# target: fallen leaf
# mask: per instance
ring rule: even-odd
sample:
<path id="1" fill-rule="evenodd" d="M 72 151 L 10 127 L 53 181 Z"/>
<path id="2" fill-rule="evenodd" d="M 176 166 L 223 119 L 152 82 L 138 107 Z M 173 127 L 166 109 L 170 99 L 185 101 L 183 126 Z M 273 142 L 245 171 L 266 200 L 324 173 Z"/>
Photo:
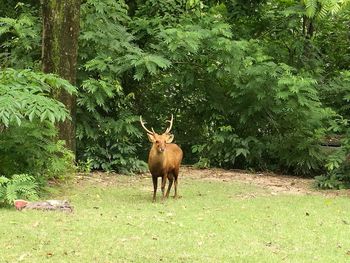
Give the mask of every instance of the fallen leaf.
<path id="1" fill-rule="evenodd" d="M 23 261 L 25 258 L 26 257 L 28 256 L 28 253 L 25 253 L 21 255 L 18 259 L 18 261 Z"/>

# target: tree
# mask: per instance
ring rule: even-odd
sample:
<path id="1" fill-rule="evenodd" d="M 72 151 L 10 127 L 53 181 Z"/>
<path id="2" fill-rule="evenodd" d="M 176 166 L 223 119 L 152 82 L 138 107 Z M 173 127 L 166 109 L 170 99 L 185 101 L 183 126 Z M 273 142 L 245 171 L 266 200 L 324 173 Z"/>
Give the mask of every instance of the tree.
<path id="1" fill-rule="evenodd" d="M 77 55 L 78 45 L 79 26 L 80 14 L 80 0 L 44 0 L 42 5 L 43 23 L 42 63 L 42 68 L 45 73 L 54 73 L 67 80 L 74 85 L 76 81 Z M 75 96 L 68 93 L 64 90 L 58 90 L 53 96 L 65 105 L 69 111 L 71 116 L 71 121 L 67 120 L 59 125 L 59 139 L 66 140 L 66 147 L 74 152 L 76 151 L 75 133 L 76 113 L 76 100 Z"/>

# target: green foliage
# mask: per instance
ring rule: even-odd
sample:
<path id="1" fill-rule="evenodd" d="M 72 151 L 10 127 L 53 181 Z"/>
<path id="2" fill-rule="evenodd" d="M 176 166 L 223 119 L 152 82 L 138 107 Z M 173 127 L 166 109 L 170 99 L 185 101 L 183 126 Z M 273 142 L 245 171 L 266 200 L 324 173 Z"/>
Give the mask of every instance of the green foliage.
<path id="1" fill-rule="evenodd" d="M 136 153 L 138 144 L 137 139 L 141 137 L 141 132 L 134 126 L 134 122 L 138 122 L 138 118 L 132 114 L 131 108 L 133 99 L 132 95 L 125 96 L 121 87 L 118 82 L 111 83 L 103 80 L 98 81 L 91 79 L 84 82 L 82 87 L 84 92 L 81 92 L 78 101 L 79 108 L 78 113 L 78 117 L 79 121 L 77 129 L 78 144 L 79 152 L 83 153 L 79 156 L 83 160 L 89 160 L 91 168 L 110 171 L 112 170 L 125 173 L 143 171 L 145 168 L 145 163 L 138 160 Z"/>
<path id="2" fill-rule="evenodd" d="M 169 61 L 155 54 L 150 54 L 137 47 L 133 42 L 134 36 L 128 32 L 127 27 L 128 23 L 130 23 L 130 19 L 127 15 L 127 6 L 121 1 L 116 1 L 106 0 L 98 2 L 91 0 L 82 5 L 82 24 L 81 22 L 82 33 L 80 37 L 80 56 L 86 72 L 80 74 L 84 75 L 84 79 L 96 74 L 113 79 L 115 77 L 120 78 L 122 73 L 128 70 L 135 69 L 134 78 L 140 81 L 147 72 L 153 75 L 159 72 L 160 69 L 169 67 Z"/>
<path id="3" fill-rule="evenodd" d="M 349 130 L 349 123 L 350 115 L 348 103 L 350 98 L 349 81 L 349 71 L 341 71 L 337 76 L 329 80 L 328 82 L 321 86 L 322 94 L 322 99 L 325 105 L 333 108 L 338 114 L 331 121 L 328 130 L 330 134 L 330 138 L 334 138 L 339 140 L 340 146 L 335 148 L 329 153 L 325 164 L 326 172 L 322 175 L 316 177 L 316 182 L 318 187 L 328 189 L 333 189 L 350 188 L 350 178 L 349 155 L 350 151 Z"/>
<path id="4" fill-rule="evenodd" d="M 247 57 L 242 63 L 246 66 L 241 67 L 239 75 L 235 77 L 227 91 L 227 94 L 231 100 L 226 115 L 231 121 L 239 138 L 254 138 L 248 140 L 254 142 L 250 144 L 254 148 L 247 151 L 246 166 L 253 166 L 263 168 L 285 170 L 301 174 L 319 170 L 323 165 L 325 156 L 320 150 L 319 142 L 326 131 L 326 126 L 323 121 L 333 115 L 332 111 L 323 108 L 319 100 L 313 79 L 297 76 L 292 73 L 292 69 L 283 64 L 279 65 L 258 56 L 255 59 L 250 51 L 251 56 Z M 222 141 L 222 145 L 230 145 L 234 147 L 230 135 L 226 135 Z M 242 148 L 238 146 L 235 150 Z M 231 153 L 235 152 L 232 148 Z M 247 141 L 245 145 L 249 145 Z"/>
<path id="5" fill-rule="evenodd" d="M 343 118 L 350 119 L 350 108 L 349 104 L 350 98 L 350 71 L 339 71 L 337 76 L 329 80 L 328 82 L 321 86 L 322 94 L 322 100 L 326 106 L 327 105 L 337 111 Z"/>
<path id="6" fill-rule="evenodd" d="M 340 147 L 334 147 L 329 154 L 325 165 L 326 171 L 323 175 L 315 177 L 316 181 L 316 185 L 321 188 L 328 189 L 339 189 L 350 188 L 350 161 L 349 157 L 350 147 L 349 130 L 343 131 L 344 137 L 340 141 Z"/>
<path id="7" fill-rule="evenodd" d="M 0 71 L 0 121 L 2 129 L 0 133 L 0 174 L 10 177 L 13 174 L 25 173 L 34 175 L 40 184 L 44 184 L 49 178 L 67 178 L 67 174 L 72 171 L 73 159 L 73 154 L 64 148 L 63 142 L 57 140 L 57 132 L 54 126 L 57 122 L 70 118 L 68 112 L 62 103 L 52 98 L 52 94 L 59 89 L 63 89 L 70 93 L 75 93 L 76 89 L 67 81 L 50 74 L 39 73 L 28 70 L 16 70 L 8 68 Z"/>
<path id="8" fill-rule="evenodd" d="M 186 135 L 177 137 L 181 144 L 189 138 L 192 145 L 192 151 L 200 160 L 202 166 L 212 165 L 216 166 L 281 170 L 301 174 L 314 173 L 322 169 L 326 155 L 320 150 L 319 141 L 326 134 L 327 120 L 335 113 L 322 106 L 316 86 L 317 81 L 308 75 L 299 73 L 293 68 L 283 63 L 275 63 L 271 57 L 267 56 L 258 41 L 234 41 L 230 28 L 218 15 L 217 17 L 198 17 L 191 19 L 184 17 L 180 25 L 163 30 L 154 37 L 159 39 L 159 49 L 171 62 L 171 68 L 149 81 L 149 94 L 136 94 L 144 98 L 145 110 L 151 112 L 150 115 L 163 115 L 165 107 L 169 113 L 178 111 L 183 118 L 177 119 L 177 126 L 181 128 Z"/>
<path id="9" fill-rule="evenodd" d="M 228 168 L 233 166 L 238 158 L 247 158 L 250 153 L 250 149 L 249 144 L 258 143 L 254 138 L 241 139 L 237 134 L 235 134 L 231 126 L 224 126 L 212 132 L 214 133 L 209 137 L 207 142 L 201 145 L 194 145 L 192 148 L 192 153 L 198 153 L 200 159 L 197 165 L 202 168 L 206 168 L 211 166 L 215 166 L 226 167 Z"/>
<path id="10" fill-rule="evenodd" d="M 132 50 L 135 48 L 131 42 L 133 40 L 133 36 L 127 32 L 126 26 L 129 21 L 129 17 L 127 15 L 127 6 L 121 1 L 104 0 L 100 1 L 88 0 L 83 3 L 81 7 L 81 33 L 79 39 L 79 56 L 81 65 L 88 71 L 91 72 L 115 71 L 115 61 L 128 50 Z M 83 79 L 87 79 L 85 75 Z"/>
<path id="11" fill-rule="evenodd" d="M 80 57 L 84 70 L 79 73 L 81 80 L 81 87 L 78 98 L 77 128 L 78 146 L 78 156 L 83 163 L 89 161 L 92 169 L 112 170 L 125 173 L 144 171 L 146 166 L 144 162 L 138 160 L 137 151 L 141 134 L 135 124 L 139 120 L 134 114 L 133 107 L 134 93 L 127 94 L 121 86 L 121 73 L 131 69 L 135 69 L 135 78 L 142 78 L 147 71 L 153 74 L 157 74 L 157 67 L 167 67 L 167 61 L 155 55 L 146 54 L 132 43 L 133 37 L 127 30 L 126 25 L 130 22 L 127 13 L 127 6 L 122 2 L 111 1 L 107 0 L 98 2 L 90 0 L 82 5 L 82 33 L 80 39 Z"/>
<path id="12" fill-rule="evenodd" d="M 13 11 L 20 14 L 16 18 L 8 17 L 0 17 L 0 67 L 29 68 L 33 68 L 37 69 L 39 66 L 39 62 L 41 54 L 40 43 L 41 37 L 40 20 L 40 16 L 38 16 L 39 10 L 35 10 L 28 5 L 22 3 L 18 3 Z"/>
<path id="13" fill-rule="evenodd" d="M 227 168 L 242 168 L 265 169 L 296 174 L 342 174 L 349 148 L 345 144 L 338 150 L 329 154 L 321 145 L 326 136 L 343 136 L 347 133 L 349 116 L 349 81 L 348 66 L 350 62 L 348 37 L 349 1 L 317 0 L 289 1 L 262 0 L 210 1 L 140 1 L 86 0 L 81 5 L 81 29 L 79 43 L 77 110 L 78 159 L 84 170 L 99 169 L 123 172 L 136 172 L 145 168 L 145 163 L 138 160 L 145 159 L 147 149 L 145 139 L 139 128 L 137 115 L 141 115 L 157 130 L 163 129 L 165 119 L 172 113 L 176 116 L 173 131 L 177 142 L 184 150 L 186 163 L 198 163 L 202 166 L 221 166 Z M 10 76 L 1 81 L 0 98 L 0 121 L 14 130 L 14 125 L 29 121 L 56 122 L 67 118 L 67 112 L 49 96 L 53 87 L 71 89 L 63 83 L 52 84 L 47 76 L 31 72 L 6 70 L 2 75 Z M 19 4 L 17 9 L 2 13 L 0 35 L 1 63 L 15 67 L 36 67 L 40 50 L 40 20 L 37 5 L 32 6 Z"/>
<path id="14" fill-rule="evenodd" d="M 26 173 L 34 175 L 43 185 L 48 179 L 55 178 L 63 179 L 69 177 L 73 169 L 73 154 L 64 147 L 64 143 L 56 139 L 57 133 L 56 129 L 49 121 L 43 122 L 36 121 L 32 122 L 26 121 L 19 126 L 15 125 L 11 126 L 0 133 L 0 174 L 10 177 L 12 174 L 21 173 Z"/>
<path id="15" fill-rule="evenodd" d="M 0 204 L 12 205 L 14 200 L 19 199 L 34 200 L 38 198 L 38 185 L 34 177 L 27 174 L 15 174 L 10 178 L 5 177 L 0 175 Z"/>
<path id="16" fill-rule="evenodd" d="M 6 127 L 13 123 L 20 125 L 24 119 L 28 119 L 31 121 L 35 119 L 40 119 L 40 121 L 48 120 L 53 123 L 64 120 L 69 117 L 68 113 L 63 104 L 53 99 L 50 94 L 51 93 L 58 89 L 63 89 L 67 91 L 71 94 L 75 92 L 75 88 L 70 85 L 68 81 L 59 78 L 51 74 L 46 74 L 35 72 L 28 70 L 16 70 L 8 68 L 8 69 L 0 70 L 0 120 Z"/>
<path id="17" fill-rule="evenodd" d="M 350 166 L 345 166 L 347 167 L 342 167 L 338 169 L 335 169 L 329 172 L 325 175 L 316 176 L 315 178 L 316 182 L 316 186 L 323 189 L 343 189 L 350 188 Z"/>
<path id="18" fill-rule="evenodd" d="M 92 168 L 93 162 L 95 160 L 91 159 L 86 159 L 88 160 L 84 161 L 79 160 L 77 164 L 77 169 L 79 172 L 86 173 L 90 173 L 92 171 L 93 167 Z"/>
<path id="19" fill-rule="evenodd" d="M 305 9 L 305 15 L 311 18 L 317 17 L 318 18 L 322 18 L 326 17 L 328 13 L 335 14 L 341 11 L 342 8 L 346 8 L 350 1 L 346 0 L 304 0 L 300 2 L 304 5 Z"/>

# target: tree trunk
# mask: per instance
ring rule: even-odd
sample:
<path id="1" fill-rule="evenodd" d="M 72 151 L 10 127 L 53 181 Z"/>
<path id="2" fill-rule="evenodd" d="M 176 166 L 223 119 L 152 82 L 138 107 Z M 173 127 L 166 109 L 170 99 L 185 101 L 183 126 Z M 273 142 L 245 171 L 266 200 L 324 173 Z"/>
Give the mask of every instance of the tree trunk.
<path id="1" fill-rule="evenodd" d="M 130 17 L 133 17 L 135 14 L 135 12 L 137 8 L 137 1 L 135 0 L 125 0 L 125 2 L 128 6 L 129 7 L 128 9 L 128 13 Z"/>
<path id="2" fill-rule="evenodd" d="M 77 55 L 78 45 L 80 11 L 80 0 L 42 0 L 43 27 L 42 60 L 42 68 L 45 73 L 54 73 L 67 80 L 74 85 L 76 81 Z M 70 113 L 72 120 L 68 120 L 58 125 L 59 133 L 59 139 L 66 140 L 66 147 L 76 153 L 75 131 L 76 115 L 76 98 L 65 91 L 61 90 L 52 95 L 64 104 Z"/>
<path id="3" fill-rule="evenodd" d="M 314 34 L 314 26 L 313 19 L 309 18 L 308 17 L 304 15 L 303 18 L 303 35 L 308 39 L 312 39 L 312 38 Z"/>

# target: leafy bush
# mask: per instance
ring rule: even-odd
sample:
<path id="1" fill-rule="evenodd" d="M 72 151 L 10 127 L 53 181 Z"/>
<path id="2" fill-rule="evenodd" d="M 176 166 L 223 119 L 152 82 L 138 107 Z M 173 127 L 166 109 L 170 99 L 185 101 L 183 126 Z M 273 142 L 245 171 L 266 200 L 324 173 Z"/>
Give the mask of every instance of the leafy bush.
<path id="1" fill-rule="evenodd" d="M 40 119 L 40 121 L 48 120 L 53 123 L 64 120 L 69 117 L 68 111 L 67 111 L 62 103 L 50 97 L 50 93 L 57 89 L 64 89 L 71 94 L 75 92 L 75 88 L 67 81 L 59 78 L 52 74 L 46 74 L 29 70 L 17 70 L 9 68 L 0 71 L 0 121 L 6 126 L 14 122 L 21 126 L 21 121 L 25 118 L 31 121 L 34 119 Z"/>
<path id="2" fill-rule="evenodd" d="M 342 166 L 341 168 L 333 170 L 324 175 L 318 176 L 315 177 L 316 186 L 323 189 L 345 189 L 350 188 L 350 167 L 348 166 Z"/>
<path id="3" fill-rule="evenodd" d="M 112 83 L 103 80 L 97 81 L 93 79 L 83 82 L 83 88 L 84 92 L 81 92 L 78 101 L 79 108 L 77 113 L 79 121 L 77 129 L 79 159 L 83 161 L 89 161 L 91 168 L 111 171 L 111 170 L 124 173 L 137 172 L 145 170 L 145 163 L 138 160 L 137 155 L 138 140 L 141 136 L 140 131 L 133 125 L 139 119 L 132 114 L 131 105 L 132 107 L 132 96 L 125 96 L 118 82 Z"/>
<path id="4" fill-rule="evenodd" d="M 321 90 L 321 98 L 325 105 L 333 108 L 339 114 L 346 119 L 350 119 L 350 108 L 349 104 L 350 100 L 350 71 L 340 71 L 336 76 L 327 81 L 327 82 L 320 86 Z"/>
<path id="5" fill-rule="evenodd" d="M 35 122 L 24 121 L 20 126 L 14 125 L 0 133 L 0 161 L 0 174 L 10 177 L 12 174 L 21 173 L 26 173 L 34 175 L 37 179 L 43 183 L 47 180 L 53 178 L 58 178 L 62 179 L 67 177 L 73 170 L 73 162 L 74 158 L 73 154 L 64 147 L 64 142 L 56 140 L 57 131 L 53 124 L 47 121 L 45 122 L 33 121 Z"/>
<path id="6" fill-rule="evenodd" d="M 38 185 L 34 177 L 27 174 L 16 174 L 9 178 L 0 175 L 0 204 L 12 205 L 14 200 L 19 199 L 34 200 L 38 198 Z"/>
<path id="7" fill-rule="evenodd" d="M 191 148 L 193 153 L 198 153 L 200 159 L 196 166 L 203 167 L 218 166 L 223 167 L 227 167 L 229 168 L 235 165 L 236 159 L 242 156 L 242 157 L 247 158 L 250 153 L 250 149 L 249 145 L 255 141 L 254 138 L 241 139 L 237 134 L 235 134 L 231 126 L 224 126 L 217 129 L 208 139 L 207 143 L 200 145 L 195 145 Z"/>
<path id="8" fill-rule="evenodd" d="M 62 88 L 71 93 L 75 92 L 75 88 L 70 85 L 68 81 L 60 79 L 54 75 L 39 73 L 28 70 L 5 69 L 0 71 L 0 120 L 3 128 L 0 134 L 0 174 L 10 177 L 13 174 L 25 173 L 34 175 L 42 184 L 48 179 L 53 177 L 60 178 L 61 176 L 66 177 L 67 172 L 71 171 L 73 163 L 73 155 L 63 147 L 63 142 L 57 140 L 57 132 L 54 124 L 59 121 L 69 118 L 69 114 L 62 103 L 55 100 L 51 97 L 51 93 L 58 89 Z"/>
<path id="9" fill-rule="evenodd" d="M 39 10 L 33 8 L 29 5 L 21 3 L 18 3 L 14 9 L 8 9 L 8 11 L 15 11 L 18 13 L 17 17 L 0 17 L 0 68 L 12 67 L 15 68 L 26 68 L 39 69 L 40 64 L 41 52 L 40 43 L 41 45 L 41 29 L 40 12 Z M 12 6 L 15 3 L 11 3 Z"/>
<path id="10" fill-rule="evenodd" d="M 328 189 L 337 189 L 350 188 L 350 161 L 349 157 L 350 147 L 349 131 L 342 131 L 345 135 L 343 139 L 340 140 L 341 145 L 332 149 L 328 155 L 326 164 L 325 165 L 326 171 L 323 175 L 315 177 L 316 181 L 316 185 L 321 188 Z"/>
<path id="11" fill-rule="evenodd" d="M 128 173 L 143 171 L 146 166 L 144 162 L 139 160 L 137 151 L 140 146 L 141 131 L 133 124 L 139 120 L 134 111 L 134 94 L 126 92 L 121 85 L 122 79 L 122 73 L 132 68 L 141 74 L 146 67 L 144 57 L 148 55 L 131 42 L 135 39 L 128 31 L 126 27 L 130 21 L 127 12 L 127 6 L 121 1 L 114 1 L 108 0 L 98 1 L 88 0 L 81 7 L 82 13 L 80 43 L 80 62 L 83 66 L 78 75 L 81 85 L 79 95 L 77 100 L 78 104 L 77 117 L 78 158 L 81 164 L 89 162 L 89 168 Z"/>
<path id="12" fill-rule="evenodd" d="M 177 139 L 181 142 L 191 141 L 193 152 L 203 165 L 245 168 L 269 169 L 301 174 L 310 174 L 318 172 L 323 169 L 326 156 L 321 150 L 319 143 L 322 137 L 326 134 L 328 121 L 335 113 L 322 105 L 316 85 L 317 81 L 308 75 L 299 72 L 286 64 L 274 62 L 273 58 L 267 56 L 259 41 L 234 41 L 230 28 L 220 14 L 216 16 L 184 16 L 179 18 L 180 23 L 172 27 L 160 28 L 151 39 L 158 39 L 158 49 L 155 42 L 150 43 L 149 48 L 157 51 L 171 62 L 171 66 L 155 77 L 148 76 L 148 93 L 141 91 L 136 95 L 141 97 L 142 111 L 149 115 L 162 116 L 165 111 L 178 113 L 177 125 L 182 131 Z"/>

